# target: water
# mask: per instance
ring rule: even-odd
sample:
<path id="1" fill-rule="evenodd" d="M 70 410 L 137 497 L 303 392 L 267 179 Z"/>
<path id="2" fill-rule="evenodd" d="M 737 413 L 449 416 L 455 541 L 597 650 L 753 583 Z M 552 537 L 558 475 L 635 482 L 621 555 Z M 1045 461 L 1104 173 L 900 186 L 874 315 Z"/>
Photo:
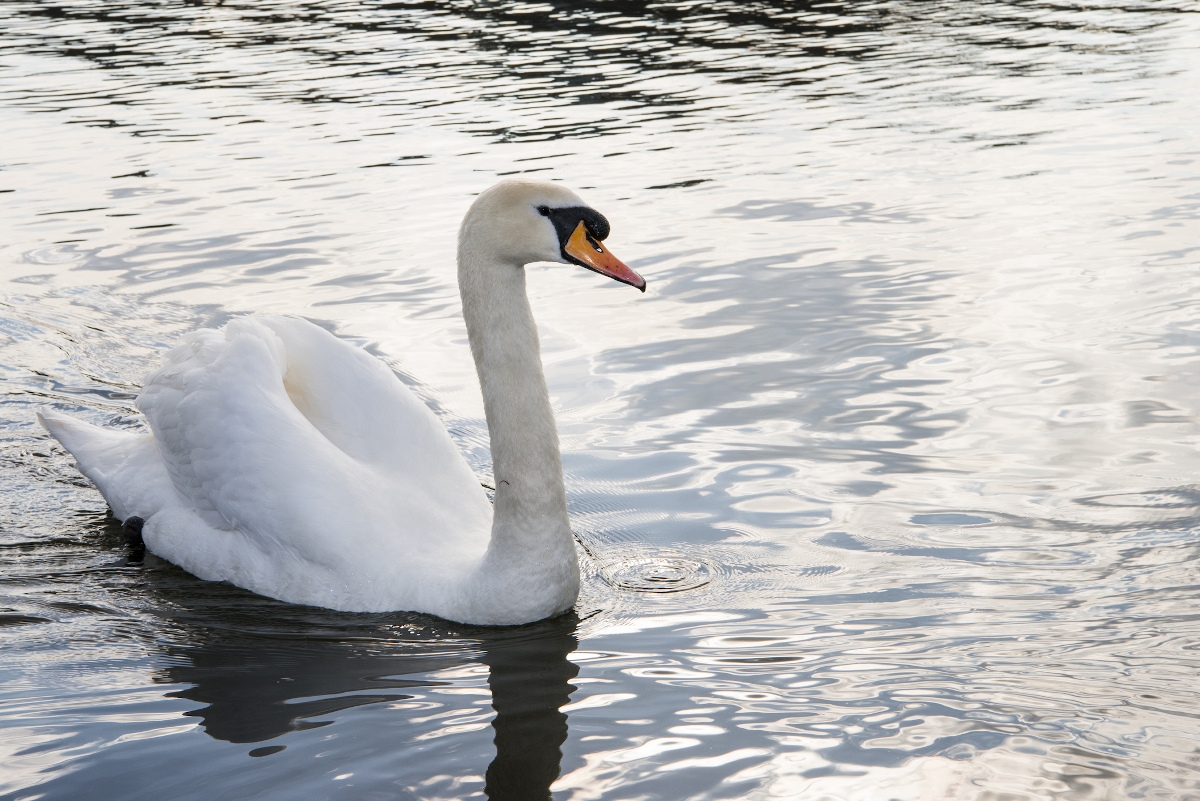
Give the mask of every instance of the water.
<path id="1" fill-rule="evenodd" d="M 0 793 L 4 798 L 705 799 L 1200 799 L 1196 677 L 1200 662 L 1200 428 L 1197 413 L 1200 21 L 1190 4 L 957 0 L 871 3 L 182 3 L 69 0 L 0 6 L 0 366 L 4 376 L 0 588 Z M 195 578 L 155 558 L 130 565 L 103 501 L 32 421 L 45 403 L 113 426 L 139 426 L 132 404 L 141 377 L 182 332 L 248 312 L 301 314 L 380 355 L 439 412 L 484 482 L 490 483 L 486 431 L 453 278 L 454 228 L 475 192 L 514 173 L 565 182 L 611 218 L 613 251 L 650 280 L 647 296 L 573 267 L 529 268 L 586 579 L 575 614 L 515 630 L 474 629 L 412 615 L 347 615 L 285 605 Z"/>

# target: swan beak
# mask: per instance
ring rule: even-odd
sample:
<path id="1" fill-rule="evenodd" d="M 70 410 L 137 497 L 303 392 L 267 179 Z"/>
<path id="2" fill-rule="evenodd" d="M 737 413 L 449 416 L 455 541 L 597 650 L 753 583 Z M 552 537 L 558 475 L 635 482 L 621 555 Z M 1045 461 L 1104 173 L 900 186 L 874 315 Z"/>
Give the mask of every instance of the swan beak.
<path id="1" fill-rule="evenodd" d="M 605 249 L 599 241 L 590 235 L 584 222 L 580 221 L 562 251 L 576 263 L 601 274 L 630 285 L 645 293 L 646 282 L 643 278 Z"/>

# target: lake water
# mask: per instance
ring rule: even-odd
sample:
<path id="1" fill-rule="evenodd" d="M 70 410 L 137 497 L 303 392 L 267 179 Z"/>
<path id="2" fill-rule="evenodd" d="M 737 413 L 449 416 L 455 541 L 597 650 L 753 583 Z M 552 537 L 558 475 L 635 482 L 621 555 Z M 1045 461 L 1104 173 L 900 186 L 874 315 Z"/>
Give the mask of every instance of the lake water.
<path id="1" fill-rule="evenodd" d="M 956 0 L 863 3 L 395 2 L 16 0 L 0 5 L 0 493 L 0 797 L 7 799 L 857 799 L 1200 799 L 1200 133 L 1200 16 L 1192 3 Z M 287 605 L 195 578 L 156 558 L 130 565 L 104 502 L 32 418 L 46 404 L 116 427 L 141 426 L 132 404 L 141 379 L 182 332 L 248 313 L 298 313 L 375 352 L 438 411 L 484 482 L 490 477 L 486 430 L 453 275 L 455 228 L 474 194 L 505 175 L 531 175 L 572 186 L 613 221 L 612 249 L 650 281 L 646 295 L 577 268 L 531 266 L 530 289 L 563 444 L 569 503 L 586 574 L 575 614 L 518 629 L 476 629 L 409 614 L 351 615 Z"/>

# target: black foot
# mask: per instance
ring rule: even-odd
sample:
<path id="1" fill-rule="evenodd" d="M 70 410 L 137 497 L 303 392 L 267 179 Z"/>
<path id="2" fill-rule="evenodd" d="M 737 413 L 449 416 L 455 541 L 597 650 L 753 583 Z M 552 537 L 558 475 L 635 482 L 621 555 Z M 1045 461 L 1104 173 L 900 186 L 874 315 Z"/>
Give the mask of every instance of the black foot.
<path id="1" fill-rule="evenodd" d="M 139 517 L 134 516 L 126 519 L 123 524 L 122 531 L 126 546 L 130 548 L 139 549 L 145 549 L 142 533 L 145 520 Z"/>
<path id="2" fill-rule="evenodd" d="M 122 531 L 128 551 L 128 564 L 139 564 L 144 560 L 145 548 L 142 532 L 145 519 L 134 516 L 126 519 L 123 524 Z"/>

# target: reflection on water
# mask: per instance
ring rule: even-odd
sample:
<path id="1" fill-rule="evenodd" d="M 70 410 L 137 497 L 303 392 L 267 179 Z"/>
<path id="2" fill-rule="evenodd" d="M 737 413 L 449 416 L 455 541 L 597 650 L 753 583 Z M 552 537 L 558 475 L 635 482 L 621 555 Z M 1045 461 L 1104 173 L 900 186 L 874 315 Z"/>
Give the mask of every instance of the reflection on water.
<path id="1" fill-rule="evenodd" d="M 215 739 L 239 744 L 262 743 L 286 734 L 331 725 L 339 712 L 368 704 L 387 704 L 392 709 L 429 709 L 428 693 L 453 687 L 454 682 L 433 677 L 479 660 L 486 666 L 496 753 L 486 770 L 484 792 L 491 801 L 550 798 L 549 786 L 558 778 L 562 744 L 567 738 L 567 715 L 559 710 L 567 705 L 578 669 L 568 658 L 578 645 L 575 635 L 578 620 L 574 613 L 516 629 L 456 631 L 415 618 L 396 640 L 394 623 L 365 628 L 363 616 L 314 614 L 300 637 L 295 627 L 276 627 L 256 635 L 188 626 L 192 633 L 181 650 L 182 662 L 165 670 L 160 680 L 187 687 L 169 695 L 205 705 L 184 715 L 200 719 L 203 731 Z M 251 757 L 270 756 L 287 748 L 278 744 L 249 750 Z M 360 629 L 358 637 L 346 640 L 345 628 Z"/>
<path id="2" fill-rule="evenodd" d="M 1195 700 L 1200 511 L 1197 398 L 1197 201 L 1195 13 L 1171 2 L 1055 4 L 1045 2 L 719 3 L 661 2 L 137 3 L 69 0 L 0 6 L 0 360 L 6 402 L 0 409 L 0 704 L 0 796 L 16 798 L 632 798 L 1190 798 L 1200 793 Z M 438 412 L 484 482 L 489 482 L 487 436 L 453 281 L 454 230 L 472 195 L 503 174 L 556 179 L 576 188 L 612 220 L 615 251 L 650 279 L 650 293 L 635 299 L 579 270 L 528 268 L 586 578 L 577 615 L 507 632 L 468 629 L 405 615 L 353 616 L 291 607 L 197 580 L 156 558 L 132 562 L 98 495 L 32 422 L 43 403 L 117 427 L 140 426 L 132 405 L 141 378 L 180 333 L 248 312 L 303 314 L 383 358 Z"/>
<path id="3" fill-rule="evenodd" d="M 485 792 L 491 801 L 550 798 L 550 786 L 559 777 L 562 744 L 568 736 L 567 715 L 560 711 L 576 687 L 569 682 L 578 675 L 578 667 L 567 658 L 577 647 L 575 633 L 577 618 L 573 613 L 538 625 L 524 628 L 519 634 L 489 633 L 483 641 L 483 661 L 489 668 L 488 683 L 496 716 L 494 720 L 496 756 L 487 768 Z"/>
<path id="4" fill-rule="evenodd" d="M 431 682 L 392 677 L 390 673 L 428 673 L 454 663 L 450 660 L 418 654 L 414 656 L 365 656 L 337 642 L 304 641 L 297 643 L 236 640 L 213 633 L 211 639 L 188 644 L 185 663 L 168 669 L 163 677 L 172 683 L 191 685 L 173 695 L 206 705 L 185 714 L 201 719 L 201 728 L 211 737 L 233 743 L 258 743 L 291 732 L 329 724 L 311 720 L 360 705 L 412 699 L 405 689 L 429 686 Z"/>

